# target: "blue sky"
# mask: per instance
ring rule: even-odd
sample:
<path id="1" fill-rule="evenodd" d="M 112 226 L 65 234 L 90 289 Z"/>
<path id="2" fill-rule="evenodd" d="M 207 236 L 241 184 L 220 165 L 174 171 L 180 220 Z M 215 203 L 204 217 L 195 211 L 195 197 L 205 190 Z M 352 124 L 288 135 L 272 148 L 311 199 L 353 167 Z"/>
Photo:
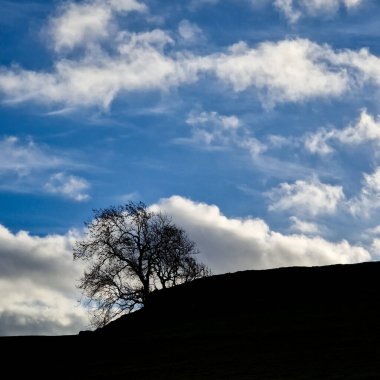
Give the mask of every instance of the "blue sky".
<path id="1" fill-rule="evenodd" d="M 83 268 L 72 262 L 72 243 L 83 234 L 83 222 L 89 220 L 94 209 L 120 204 L 129 200 L 140 201 L 170 214 L 177 223 L 184 227 L 200 249 L 202 258 L 216 273 L 294 265 L 319 265 L 377 260 L 380 247 L 380 163 L 378 151 L 380 140 L 379 96 L 380 84 L 379 3 L 373 0 L 193 0 L 174 2 L 153 0 L 23 1 L 0 0 L 0 193 L 0 260 L 4 262 L 0 309 L 0 334 L 51 333 L 74 333 L 87 324 L 84 308 L 75 303 L 79 297 L 75 284 Z"/>

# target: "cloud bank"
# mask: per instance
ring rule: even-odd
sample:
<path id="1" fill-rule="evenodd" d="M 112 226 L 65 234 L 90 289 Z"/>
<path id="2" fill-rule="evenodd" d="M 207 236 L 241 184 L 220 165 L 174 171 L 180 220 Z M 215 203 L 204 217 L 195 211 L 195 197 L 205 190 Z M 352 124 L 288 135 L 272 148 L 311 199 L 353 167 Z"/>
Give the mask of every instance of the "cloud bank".
<path id="1" fill-rule="evenodd" d="M 80 238 L 78 234 L 70 232 L 65 235 L 48 235 L 44 237 L 33 236 L 24 231 L 13 233 L 0 224 L 0 257 L 2 264 L 0 270 L 0 335 L 27 334 L 75 334 L 87 327 L 89 322 L 87 312 L 78 302 L 80 295 L 76 285 L 83 272 L 83 264 L 72 260 L 72 247 L 76 239 Z M 370 251 L 363 247 L 352 245 L 346 241 L 331 242 L 318 236 L 308 236 L 318 233 L 318 226 L 293 219 L 299 233 L 286 235 L 272 230 L 264 220 L 257 218 L 231 218 L 224 216 L 217 206 L 196 202 L 180 196 L 174 196 L 163 199 L 150 207 L 154 210 L 160 210 L 171 216 L 176 224 L 182 227 L 196 243 L 201 253 L 200 259 L 210 266 L 214 274 L 251 269 L 260 269 L 289 266 L 309 266 L 368 261 L 372 259 Z M 379 246 L 375 236 L 371 249 Z"/>
<path id="2" fill-rule="evenodd" d="M 371 260 L 371 256 L 368 250 L 362 247 L 353 245 L 344 240 L 337 242 L 331 242 L 317 236 L 311 237 L 301 233 L 286 235 L 271 230 L 264 220 L 257 218 L 229 218 L 222 214 L 217 206 L 200 203 L 178 196 L 175 196 L 162 200 L 152 208 L 156 210 L 160 210 L 172 216 L 175 223 L 183 227 L 197 244 L 202 253 L 201 257 L 211 268 L 216 273 L 252 269 L 259 269 L 288 266 L 311 266 L 338 263 L 352 263 Z"/>
<path id="3" fill-rule="evenodd" d="M 82 266 L 78 263 L 73 264 L 72 251 L 72 246 L 77 236 L 71 232 L 66 235 L 50 235 L 43 237 L 33 236 L 23 230 L 15 234 L 0 225 L 0 259 L 1 263 L 0 274 L 0 335 L 48 335 L 75 334 L 88 326 L 87 312 L 77 303 L 81 296 L 76 288 L 76 282 L 82 274 Z"/>

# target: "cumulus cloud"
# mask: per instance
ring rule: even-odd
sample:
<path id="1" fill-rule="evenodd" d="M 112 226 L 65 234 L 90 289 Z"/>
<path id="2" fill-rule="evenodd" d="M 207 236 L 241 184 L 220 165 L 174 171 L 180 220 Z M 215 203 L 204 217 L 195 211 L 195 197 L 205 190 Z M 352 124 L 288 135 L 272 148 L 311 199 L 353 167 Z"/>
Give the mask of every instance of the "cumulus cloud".
<path id="1" fill-rule="evenodd" d="M 350 78 L 345 67 L 339 68 L 348 60 L 352 63 L 355 52 L 336 53 L 328 46 L 322 46 L 305 39 L 285 40 L 277 42 L 264 42 L 253 48 L 241 42 L 230 47 L 228 52 L 202 56 L 196 56 L 188 52 L 176 52 L 163 48 L 174 44 L 173 39 L 164 31 L 156 29 L 148 32 L 134 33 L 119 30 L 116 38 L 112 40 L 113 48 L 106 52 L 100 46 L 86 50 L 83 56 L 56 60 L 54 67 L 50 72 L 30 71 L 15 67 L 0 69 L 0 90 L 10 102 L 18 102 L 31 100 L 47 104 L 62 104 L 67 107 L 78 106 L 98 106 L 106 108 L 121 92 L 162 90 L 197 81 L 200 75 L 210 74 L 231 85 L 234 91 L 238 92 L 253 88 L 265 94 L 269 102 L 288 101 L 296 102 L 315 97 L 338 96 L 348 89 Z M 354 64 L 356 70 L 364 70 L 364 65 Z M 182 32 L 189 36 L 188 24 Z M 71 6 L 90 6 L 86 3 L 81 5 L 76 4 Z M 79 39 L 83 43 L 90 43 Z"/>
<path id="2" fill-rule="evenodd" d="M 379 238 L 375 238 L 372 242 L 370 249 L 373 256 L 378 260 L 380 256 L 380 240 Z"/>
<path id="3" fill-rule="evenodd" d="M 357 145 L 371 142 L 373 143 L 380 144 L 380 117 L 376 118 L 368 113 L 366 110 L 363 110 L 360 115 L 357 121 L 342 129 L 333 128 L 329 130 L 323 128 L 312 134 L 307 135 L 305 139 L 305 148 L 311 152 L 316 154 L 325 155 L 333 152 L 335 150 L 331 147 L 331 143 L 338 142 L 344 145 Z"/>
<path id="4" fill-rule="evenodd" d="M 334 215 L 339 211 L 352 215 L 358 218 L 368 218 L 376 212 L 380 207 L 380 168 L 378 165 L 372 173 L 363 173 L 362 185 L 357 195 L 347 199 L 344 194 L 342 186 L 325 184 L 314 178 L 310 181 L 298 180 L 293 183 L 289 183 L 285 182 L 265 194 L 270 200 L 269 211 L 282 211 L 291 212 L 295 215 L 314 217 L 324 215 Z M 292 229 L 304 232 L 313 232 L 314 226 L 310 225 L 294 216 L 289 219 L 293 222 Z M 364 235 L 367 236 L 375 233 L 378 230 L 367 230 Z"/>
<path id="5" fill-rule="evenodd" d="M 302 14 L 300 10 L 294 8 L 293 0 L 275 0 L 274 2 L 274 6 L 280 11 L 281 11 L 288 21 L 292 24 L 297 22 L 301 16 Z"/>
<path id="6" fill-rule="evenodd" d="M 84 201 L 89 199 L 89 195 L 86 193 L 90 186 L 88 182 L 83 178 L 71 175 L 67 175 L 66 173 L 60 172 L 52 175 L 49 180 L 45 185 L 46 191 L 53 194 L 58 194 L 76 201 Z"/>
<path id="7" fill-rule="evenodd" d="M 295 40 L 285 40 L 277 42 L 264 42 L 254 49 L 248 47 L 245 43 L 241 42 L 232 46 L 228 54 L 217 55 L 212 66 L 218 78 L 231 84 L 235 92 L 243 91 L 251 87 L 266 90 L 271 101 L 301 101 L 307 98 L 322 96 L 336 96 L 342 94 L 347 88 L 349 84 L 349 79 L 343 70 L 333 69 L 323 55 L 331 49 L 326 46 L 321 46 L 305 39 L 297 39 Z"/>
<path id="8" fill-rule="evenodd" d="M 380 167 L 377 167 L 372 174 L 364 173 L 363 176 L 363 184 L 359 195 L 349 200 L 348 205 L 349 211 L 354 215 L 360 217 L 369 217 L 376 209 L 380 208 Z"/>
<path id="9" fill-rule="evenodd" d="M 302 17 L 307 16 L 312 17 L 321 16 L 329 16 L 333 15 L 342 7 L 348 10 L 355 8 L 362 4 L 366 0 L 275 0 L 273 4 L 286 18 L 292 24 L 297 22 Z"/>
<path id="10" fill-rule="evenodd" d="M 351 125 L 344 129 L 340 131 L 336 130 L 334 132 L 335 136 L 334 137 L 342 143 L 354 145 L 373 141 L 379 143 L 380 141 L 380 119 L 378 118 L 376 119 L 372 116 L 368 114 L 366 110 L 363 110 L 359 118 L 355 124 Z"/>
<path id="11" fill-rule="evenodd" d="M 11 102 L 19 102 L 31 100 L 47 105 L 60 104 L 70 107 L 81 107 L 98 106 L 106 109 L 120 92 L 142 91 L 149 90 L 165 90 L 183 83 L 195 80 L 191 68 L 183 67 L 180 62 L 162 53 L 163 46 L 173 41 L 167 34 L 160 30 L 155 30 L 145 33 L 120 33 L 118 40 L 117 51 L 113 57 L 101 51 L 86 53 L 85 57 L 77 60 L 58 60 L 52 72 L 41 72 L 27 71 L 20 68 L 8 69 L 0 69 L 0 92 L 4 93 Z"/>
<path id="12" fill-rule="evenodd" d="M 328 52 L 329 56 L 328 58 L 333 64 L 345 66 L 354 69 L 360 76 L 361 74 L 363 80 L 367 80 L 372 82 L 378 85 L 380 84 L 380 58 L 370 53 L 370 51 L 366 48 L 361 48 L 360 50 L 354 51 L 347 49 L 341 51 L 336 53 Z"/>
<path id="13" fill-rule="evenodd" d="M 76 284 L 82 273 L 83 268 L 81 264 L 73 262 L 72 251 L 72 246 L 77 236 L 72 232 L 65 235 L 50 235 L 43 237 L 33 236 L 23 230 L 14 234 L 0 224 L 0 258 L 1 262 L 0 273 L 0 335 L 16 335 L 43 334 L 49 335 L 68 334 L 76 334 L 89 324 L 87 313 L 77 302 L 80 298 Z"/>
<path id="14" fill-rule="evenodd" d="M 64 49 L 70 50 L 85 43 L 86 44 L 108 37 L 111 29 L 111 22 L 115 13 L 137 11 L 142 12 L 147 10 L 145 5 L 135 0 L 97 0 L 93 1 L 87 1 L 80 3 L 69 2 L 62 5 L 59 11 L 59 15 L 51 19 L 49 31 L 56 51 L 60 51 Z"/>
<path id="15" fill-rule="evenodd" d="M 178 28 L 178 32 L 182 40 L 187 43 L 192 43 L 197 42 L 203 38 L 203 34 L 202 31 L 197 24 L 189 22 L 188 20 L 183 20 L 179 23 Z"/>
<path id="16" fill-rule="evenodd" d="M 298 180 L 291 184 L 286 182 L 282 183 L 276 188 L 272 189 L 267 195 L 271 202 L 269 209 L 271 211 L 291 211 L 312 216 L 327 214 L 334 214 L 337 210 L 338 205 L 345 200 L 345 196 L 342 187 L 322 183 L 316 178 L 310 181 Z"/>
<path id="17" fill-rule="evenodd" d="M 258 269 L 299 265 L 303 266 L 322 265 L 336 263 L 351 263 L 371 260 L 370 253 L 365 248 L 353 245 L 344 240 L 337 242 L 330 242 L 320 237 L 312 237 L 301 234 L 285 235 L 271 230 L 264 220 L 256 218 L 229 218 L 222 214 L 217 206 L 200 203 L 178 196 L 174 196 L 163 200 L 151 207 L 156 210 L 161 210 L 172 216 L 175 223 L 183 227 L 197 244 L 202 253 L 200 259 L 206 262 L 215 273 L 251 269 Z"/>
<path id="18" fill-rule="evenodd" d="M 317 132 L 308 134 L 305 138 L 304 143 L 305 147 L 310 153 L 322 155 L 326 155 L 331 153 L 335 150 L 328 144 L 328 140 L 332 138 L 334 134 L 333 131 L 329 131 L 324 128 L 320 128 Z"/>
<path id="19" fill-rule="evenodd" d="M 114 99 L 124 93 L 140 91 L 165 91 L 198 81 L 205 76 L 215 78 L 231 87 L 235 93 L 253 89 L 264 104 L 273 105 L 279 102 L 300 102 L 318 97 L 336 97 L 368 83 L 380 84 L 379 58 L 366 50 L 333 50 L 329 45 L 320 45 L 305 39 L 287 39 L 275 42 L 264 42 L 252 47 L 243 42 L 238 42 L 225 51 L 207 55 L 199 55 L 184 49 L 187 44 L 175 44 L 175 39 L 166 31 L 155 29 L 138 33 L 120 28 L 114 16 L 134 11 L 147 11 L 146 6 L 134 0 L 120 2 L 108 0 L 64 3 L 62 14 L 50 20 L 49 37 L 57 53 L 49 70 L 33 71 L 16 66 L 0 67 L 0 92 L 8 103 L 32 101 L 49 106 L 58 104 L 66 109 L 78 107 L 100 107 L 107 109 Z M 184 41 L 196 41 L 200 34 L 199 27 L 184 19 L 179 25 L 179 34 Z M 107 44 L 102 43 L 106 38 Z"/>
<path id="20" fill-rule="evenodd" d="M 295 216 L 292 216 L 288 219 L 292 222 L 291 229 L 292 231 L 299 232 L 307 235 L 309 234 L 313 235 L 320 234 L 321 232 L 320 226 L 318 224 L 305 221 L 300 219 Z"/>

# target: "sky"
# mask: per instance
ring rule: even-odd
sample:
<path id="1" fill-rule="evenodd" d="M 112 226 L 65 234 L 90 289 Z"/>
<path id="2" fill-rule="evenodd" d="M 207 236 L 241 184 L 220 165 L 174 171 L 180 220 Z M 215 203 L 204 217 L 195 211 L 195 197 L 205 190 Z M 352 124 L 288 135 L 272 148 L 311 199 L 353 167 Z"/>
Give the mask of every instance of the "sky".
<path id="1" fill-rule="evenodd" d="M 100 0 L 76 1 L 0 0 L 0 335 L 75 334 L 88 327 L 88 317 L 77 286 L 84 266 L 72 258 L 73 244 L 85 234 L 84 222 L 91 220 L 93 210 L 138 200 L 171 216 L 176 224 L 185 229 L 200 251 L 199 258 L 216 274 L 241 270 L 377 261 L 380 253 L 380 51 L 380 2 L 373 0 Z"/>

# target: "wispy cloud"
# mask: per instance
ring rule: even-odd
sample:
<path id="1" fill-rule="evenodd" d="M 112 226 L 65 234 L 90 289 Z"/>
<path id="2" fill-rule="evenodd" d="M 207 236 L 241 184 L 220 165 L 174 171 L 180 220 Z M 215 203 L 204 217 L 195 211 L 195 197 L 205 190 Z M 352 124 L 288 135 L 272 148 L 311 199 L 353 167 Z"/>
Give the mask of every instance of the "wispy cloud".
<path id="1" fill-rule="evenodd" d="M 71 170 L 82 166 L 63 156 L 62 153 L 54 153 L 49 147 L 40 145 L 30 139 L 25 142 L 13 136 L 9 136 L 0 140 L 0 176 L 3 180 L 0 189 L 8 191 L 40 193 L 45 191 L 70 198 L 77 201 L 86 200 L 89 196 L 86 192 L 89 188 L 89 184 L 85 179 L 68 174 L 57 172 L 57 170 Z"/>
<path id="2" fill-rule="evenodd" d="M 47 152 L 31 140 L 23 142 L 18 138 L 14 136 L 9 136 L 0 140 L 0 174 L 15 173 L 19 176 L 25 176 L 29 174 L 33 171 L 38 171 L 52 169 L 65 165 L 68 162 L 64 159 Z"/>
<path id="3" fill-rule="evenodd" d="M 236 140 L 237 130 L 242 126 L 239 118 L 234 115 L 222 115 L 214 111 L 208 112 L 193 112 L 188 115 L 186 122 L 191 128 L 191 138 L 181 138 L 174 140 L 179 143 L 193 144 L 205 148 L 214 150 L 215 149 L 221 149 L 232 144 Z"/>
<path id="4" fill-rule="evenodd" d="M 188 115 L 186 122 L 191 127 L 191 137 L 187 138 L 178 138 L 174 139 L 174 143 L 193 145 L 201 149 L 214 150 L 218 150 L 236 148 L 243 149 L 249 152 L 252 157 L 256 157 L 266 150 L 266 146 L 252 135 L 250 131 L 236 115 L 222 115 L 215 111 L 207 112 L 194 112 Z"/>

